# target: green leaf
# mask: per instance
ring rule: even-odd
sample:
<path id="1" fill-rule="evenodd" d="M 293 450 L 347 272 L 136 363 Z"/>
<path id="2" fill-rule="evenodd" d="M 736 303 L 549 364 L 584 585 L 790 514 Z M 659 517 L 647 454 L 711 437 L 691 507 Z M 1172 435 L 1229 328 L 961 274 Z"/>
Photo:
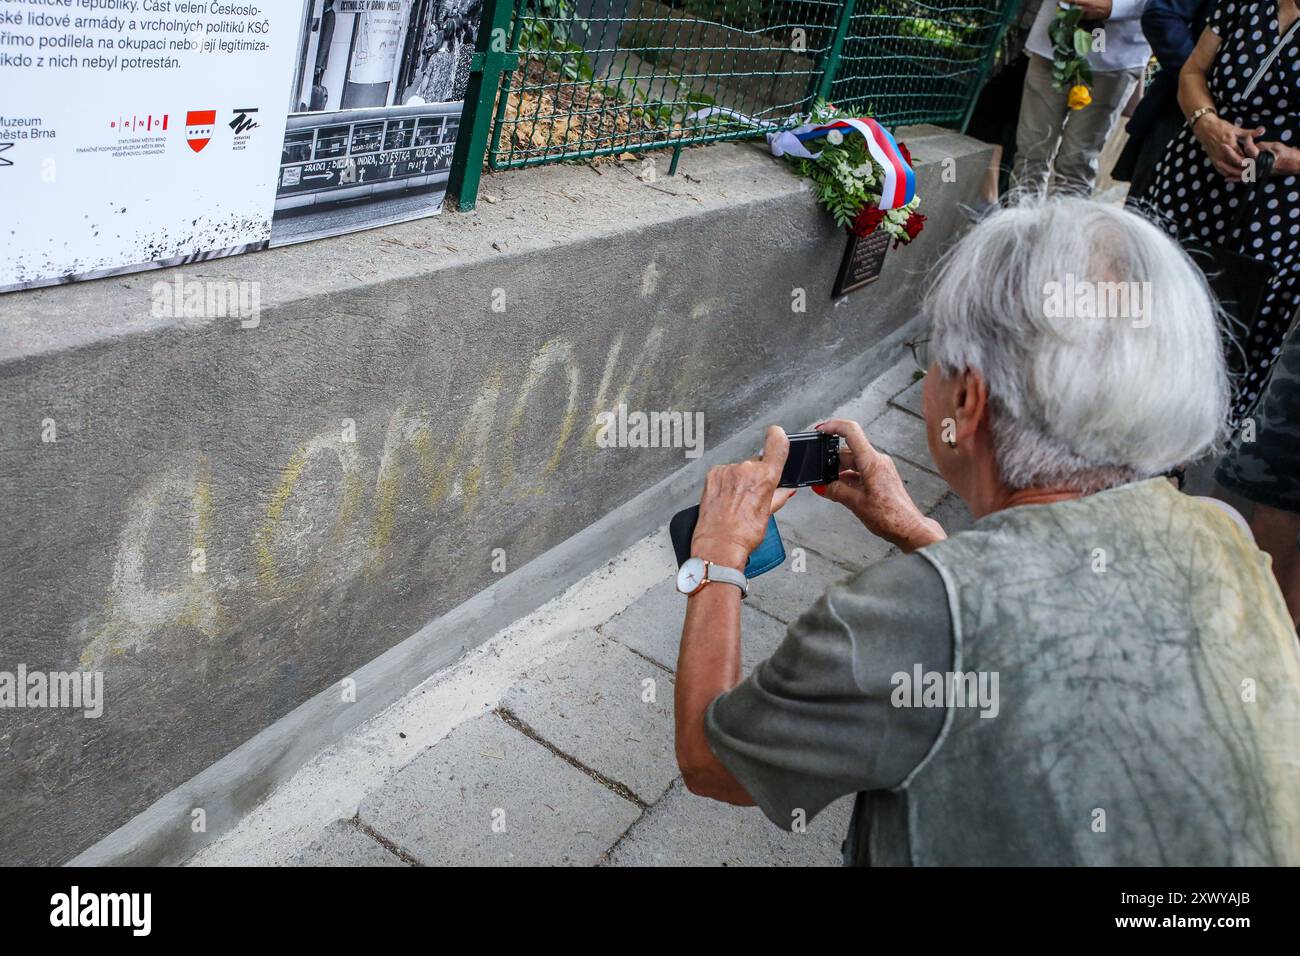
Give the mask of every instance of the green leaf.
<path id="1" fill-rule="evenodd" d="M 1074 49 L 1078 56 L 1083 57 L 1087 57 L 1091 50 L 1091 43 L 1092 39 L 1091 34 L 1084 30 L 1075 30 L 1073 37 L 1073 43 Z"/>

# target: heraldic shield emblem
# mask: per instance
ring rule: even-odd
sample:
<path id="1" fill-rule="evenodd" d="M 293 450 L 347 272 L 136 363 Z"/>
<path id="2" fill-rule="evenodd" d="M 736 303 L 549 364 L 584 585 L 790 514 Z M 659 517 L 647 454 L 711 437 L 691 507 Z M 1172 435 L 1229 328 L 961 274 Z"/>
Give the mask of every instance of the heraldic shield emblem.
<path id="1" fill-rule="evenodd" d="M 211 110 L 187 111 L 186 135 L 188 144 L 195 153 L 200 152 L 209 143 L 214 131 L 216 119 L 216 110 Z"/>

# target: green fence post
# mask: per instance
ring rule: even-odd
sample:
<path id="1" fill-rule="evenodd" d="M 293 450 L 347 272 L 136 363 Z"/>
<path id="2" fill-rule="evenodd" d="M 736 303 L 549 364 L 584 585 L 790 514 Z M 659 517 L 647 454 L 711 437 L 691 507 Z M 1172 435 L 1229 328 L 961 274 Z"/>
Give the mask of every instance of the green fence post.
<path id="1" fill-rule="evenodd" d="M 818 84 L 814 100 L 828 100 L 837 70 L 854 9 L 854 0 L 844 0 L 830 48 L 824 56 L 822 62 L 822 76 Z"/>
<path id="2" fill-rule="evenodd" d="M 668 176 L 675 176 L 683 147 L 679 141 L 674 148 L 668 172 Z"/>
<path id="3" fill-rule="evenodd" d="M 509 50 L 510 26 L 516 0 L 485 0 L 476 45 L 476 51 L 472 58 L 460 127 L 455 147 L 448 183 L 448 191 L 462 212 L 475 208 L 483 163 L 487 149 L 493 114 L 493 107 L 502 73 L 514 70 L 518 63 L 518 54 Z"/>

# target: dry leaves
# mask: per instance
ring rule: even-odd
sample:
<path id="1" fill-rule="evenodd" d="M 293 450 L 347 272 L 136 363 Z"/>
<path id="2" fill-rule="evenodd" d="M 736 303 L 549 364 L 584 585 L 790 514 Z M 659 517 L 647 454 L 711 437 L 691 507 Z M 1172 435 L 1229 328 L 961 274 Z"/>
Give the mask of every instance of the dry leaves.
<path id="1" fill-rule="evenodd" d="M 564 80 L 558 75 L 547 71 L 543 62 L 530 60 L 512 75 L 502 125 L 504 131 L 498 151 L 527 156 L 574 157 L 582 151 L 633 146 L 649 142 L 667 143 L 681 130 L 680 124 L 663 122 L 638 106 L 612 94 L 597 84 Z M 624 153 L 619 159 L 625 159 L 631 155 Z"/>

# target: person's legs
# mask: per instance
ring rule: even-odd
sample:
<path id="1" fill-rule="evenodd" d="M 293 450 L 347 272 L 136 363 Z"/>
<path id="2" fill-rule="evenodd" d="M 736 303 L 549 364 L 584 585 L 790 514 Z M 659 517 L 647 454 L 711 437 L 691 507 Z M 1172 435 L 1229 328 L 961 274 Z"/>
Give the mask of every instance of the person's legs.
<path id="1" fill-rule="evenodd" d="M 1259 547 L 1271 556 L 1273 570 L 1294 622 L 1300 627 L 1300 514 L 1281 510 L 1264 505 L 1256 505 L 1250 521 L 1250 526 Z"/>
<path id="2" fill-rule="evenodd" d="M 1091 94 L 1092 102 L 1081 110 L 1071 111 L 1062 131 L 1060 148 L 1056 158 L 1054 192 L 1079 194 L 1090 197 L 1097 177 L 1100 153 L 1141 77 L 1141 70 L 1095 73 Z"/>
<path id="3" fill-rule="evenodd" d="M 998 186 L 1002 156 L 1002 149 L 1001 145 L 995 145 L 981 188 L 981 198 L 985 204 L 992 205 L 997 203 L 999 198 Z"/>
<path id="4" fill-rule="evenodd" d="M 1011 193 L 1023 191 L 1033 194 L 1041 193 L 1045 189 L 1053 157 L 1056 153 L 1068 110 L 1066 94 L 1052 87 L 1052 64 L 1045 58 L 1030 54 L 1017 130 L 1015 163 L 1011 180 Z"/>
<path id="5" fill-rule="evenodd" d="M 978 223 L 1000 208 L 997 186 L 1000 175 L 1000 164 L 1002 149 L 1001 145 L 994 145 L 991 159 L 981 186 L 979 200 L 973 205 L 958 203 L 958 207 L 971 223 Z"/>

